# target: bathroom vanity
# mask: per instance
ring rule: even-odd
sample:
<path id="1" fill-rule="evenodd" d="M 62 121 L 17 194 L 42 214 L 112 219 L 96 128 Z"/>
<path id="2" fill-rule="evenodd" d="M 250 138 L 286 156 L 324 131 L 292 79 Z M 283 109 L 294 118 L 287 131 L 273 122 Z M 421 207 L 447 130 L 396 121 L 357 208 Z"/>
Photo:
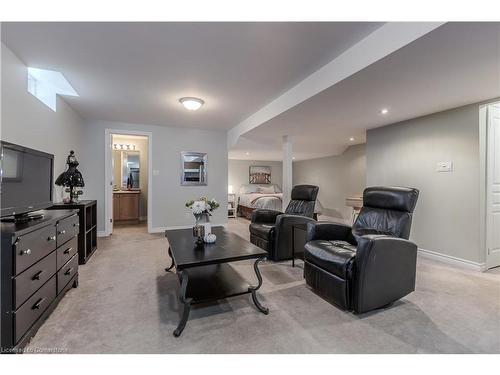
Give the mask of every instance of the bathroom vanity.
<path id="1" fill-rule="evenodd" d="M 139 209 L 140 205 L 140 197 L 141 191 L 137 189 L 138 190 L 127 190 L 117 191 L 113 192 L 113 220 L 115 224 L 134 223 L 138 223 L 140 218 L 140 213 Z"/>

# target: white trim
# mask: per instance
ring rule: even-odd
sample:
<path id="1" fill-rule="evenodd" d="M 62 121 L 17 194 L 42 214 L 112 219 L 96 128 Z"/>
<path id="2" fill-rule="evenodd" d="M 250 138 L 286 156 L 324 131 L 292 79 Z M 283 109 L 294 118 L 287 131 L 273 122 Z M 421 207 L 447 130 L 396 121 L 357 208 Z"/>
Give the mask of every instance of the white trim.
<path id="1" fill-rule="evenodd" d="M 457 267 L 464 268 L 481 272 L 483 272 L 487 269 L 485 263 L 479 263 L 464 259 L 444 254 L 424 249 L 420 248 L 418 250 L 418 254 L 426 258 L 443 262 Z"/>
<path id="2" fill-rule="evenodd" d="M 111 147 L 110 138 L 112 134 L 121 135 L 131 135 L 146 136 L 148 139 L 148 181 L 147 218 L 148 232 L 153 234 L 152 219 L 152 176 L 152 162 L 153 164 L 152 156 L 153 132 L 120 129 L 111 129 L 107 128 L 105 131 L 105 195 L 104 199 L 105 209 L 105 235 L 108 236 L 111 234 L 111 225 L 110 220 L 112 212 L 111 206 L 112 202 L 112 186 L 111 189 L 109 183 L 111 180 Z"/>
<path id="3" fill-rule="evenodd" d="M 484 256 L 485 261 L 487 261 L 487 248 L 486 237 L 487 233 L 486 226 L 487 209 L 486 194 L 487 183 L 486 182 L 487 176 L 486 172 L 487 170 L 486 166 L 487 152 L 487 108 L 490 104 L 487 104 L 480 106 L 479 111 L 479 241 L 479 245 L 481 260 Z"/>
<path id="4" fill-rule="evenodd" d="M 106 237 L 109 235 L 105 232 L 107 231 L 97 231 L 97 237 Z"/>
<path id="5" fill-rule="evenodd" d="M 166 231 L 167 230 L 189 229 L 190 229 L 194 226 L 192 225 L 178 225 L 180 226 L 176 226 L 156 227 L 152 227 L 149 233 L 161 233 Z M 227 227 L 227 223 L 215 223 L 210 226 L 214 227 Z"/>

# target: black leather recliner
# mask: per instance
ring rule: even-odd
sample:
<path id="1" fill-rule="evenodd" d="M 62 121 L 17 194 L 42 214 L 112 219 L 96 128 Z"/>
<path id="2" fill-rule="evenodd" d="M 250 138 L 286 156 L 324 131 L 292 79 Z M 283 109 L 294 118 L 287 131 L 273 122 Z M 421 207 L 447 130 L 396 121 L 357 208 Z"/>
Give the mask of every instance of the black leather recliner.
<path id="1" fill-rule="evenodd" d="M 291 200 L 284 213 L 278 211 L 263 209 L 257 209 L 252 214 L 250 228 L 250 242 L 267 251 L 269 259 L 276 261 L 291 259 L 293 240 L 292 225 L 303 224 L 314 221 L 313 217 L 315 204 L 319 189 L 317 186 L 309 185 L 298 185 L 293 187 L 291 194 Z"/>
<path id="2" fill-rule="evenodd" d="M 349 226 L 327 222 L 308 223 L 304 253 L 304 274 L 307 285 L 328 301 L 346 310 L 352 310 L 356 313 L 362 313 L 388 305 L 414 291 L 415 287 L 417 247 L 409 238 L 412 216 L 419 194 L 418 189 L 397 187 L 371 187 L 364 190 L 363 206 L 353 226 Z"/>

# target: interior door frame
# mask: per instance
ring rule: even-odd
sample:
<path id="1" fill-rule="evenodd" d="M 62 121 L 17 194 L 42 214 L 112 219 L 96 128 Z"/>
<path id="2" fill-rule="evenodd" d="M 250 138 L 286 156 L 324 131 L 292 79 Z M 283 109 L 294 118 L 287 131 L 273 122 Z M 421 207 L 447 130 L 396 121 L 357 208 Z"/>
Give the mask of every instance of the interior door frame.
<path id="1" fill-rule="evenodd" d="M 104 183 L 105 193 L 104 201 L 105 205 L 105 236 L 108 236 L 112 234 L 113 223 L 111 222 L 113 210 L 113 188 L 112 181 L 113 175 L 111 151 L 112 151 L 112 135 L 130 135 L 143 136 L 147 137 L 148 151 L 148 188 L 147 211 L 147 220 L 148 232 L 152 234 L 152 152 L 152 132 L 120 129 L 113 129 L 107 128 L 105 131 L 105 179 Z"/>
<path id="2" fill-rule="evenodd" d="M 483 255 L 484 253 L 484 267 L 481 268 L 485 271 L 490 268 L 498 266 L 498 264 L 492 264 L 491 259 L 488 253 L 488 239 L 490 235 L 488 221 L 488 206 L 489 202 L 488 191 L 488 160 L 489 156 L 488 137 L 488 107 L 496 104 L 500 104 L 500 101 L 494 99 L 494 101 L 486 103 L 480 106 L 479 115 L 479 139 L 480 161 L 480 216 L 479 220 L 480 230 L 480 248 Z"/>

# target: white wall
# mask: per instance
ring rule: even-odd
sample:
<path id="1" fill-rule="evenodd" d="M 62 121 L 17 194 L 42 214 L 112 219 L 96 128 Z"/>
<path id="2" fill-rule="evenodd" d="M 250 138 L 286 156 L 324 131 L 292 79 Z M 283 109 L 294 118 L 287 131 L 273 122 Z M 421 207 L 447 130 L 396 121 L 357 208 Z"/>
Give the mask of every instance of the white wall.
<path id="1" fill-rule="evenodd" d="M 282 161 L 266 161 L 244 160 L 240 160 L 230 159 L 228 163 L 228 184 L 233 186 L 233 193 L 238 195 L 241 185 L 249 184 L 249 166 L 271 166 L 271 184 L 277 184 L 281 189 L 283 176 L 282 171 Z"/>
<path id="2" fill-rule="evenodd" d="M 83 120 L 61 97 L 57 96 L 57 112 L 53 111 L 27 91 L 27 67 L 7 46 L 1 43 L 1 104 L 2 108 L 1 115 L 1 139 L 7 141 L 46 152 L 54 154 L 54 180 L 66 167 L 66 158 L 70 150 L 74 150 L 78 159 L 80 160 L 82 145 L 81 138 L 83 126 Z M 54 193 L 54 201 L 61 201 L 61 188 L 55 186 Z"/>
<path id="3" fill-rule="evenodd" d="M 140 216 L 141 220 L 145 220 L 147 217 L 148 184 L 148 138 L 142 137 L 124 138 L 119 135 L 113 135 L 113 143 L 124 144 L 132 144 L 136 146 L 135 150 L 139 152 L 140 173 L 139 177 L 140 199 Z M 114 162 L 114 183 L 119 189 L 121 186 L 120 178 L 121 174 L 121 163 Z M 113 155 L 120 154 L 120 151 L 113 151 Z"/>
<path id="4" fill-rule="evenodd" d="M 479 227 L 479 182 L 480 178 L 479 161 L 479 103 L 367 131 L 367 185 L 397 185 L 415 187 L 421 191 L 415 212 L 411 234 L 411 238 L 420 248 L 481 264 L 486 256 L 480 248 Z M 436 162 L 451 161 L 455 167 L 452 173 L 436 173 Z"/>
<path id="5" fill-rule="evenodd" d="M 318 198 L 324 209 L 323 214 L 328 216 L 344 220 L 350 220 L 352 213 L 352 208 L 345 206 L 345 199 L 348 197 L 361 195 L 366 185 L 366 158 L 365 145 L 356 145 L 350 147 L 341 155 L 309 160 L 293 162 L 293 185 L 302 184 L 310 184 L 319 186 L 319 191 Z"/>
<path id="6" fill-rule="evenodd" d="M 166 227 L 191 226 L 195 223 L 192 214 L 184 207 L 185 201 L 202 196 L 218 199 L 222 206 L 215 212 L 211 219 L 214 224 L 222 224 L 227 223 L 227 196 L 228 174 L 227 143 L 225 131 L 218 131 L 178 128 L 165 126 L 99 121 L 93 121 L 86 124 L 83 136 L 85 149 L 81 164 L 85 164 L 86 172 L 86 182 L 85 197 L 98 200 L 98 231 L 104 231 L 104 196 L 105 188 L 104 181 L 105 129 L 146 131 L 152 133 L 152 171 L 158 170 L 158 175 L 152 174 L 152 223 L 153 229 L 160 231 Z M 180 186 L 180 155 L 181 151 L 207 152 L 208 156 L 208 186 Z"/>

